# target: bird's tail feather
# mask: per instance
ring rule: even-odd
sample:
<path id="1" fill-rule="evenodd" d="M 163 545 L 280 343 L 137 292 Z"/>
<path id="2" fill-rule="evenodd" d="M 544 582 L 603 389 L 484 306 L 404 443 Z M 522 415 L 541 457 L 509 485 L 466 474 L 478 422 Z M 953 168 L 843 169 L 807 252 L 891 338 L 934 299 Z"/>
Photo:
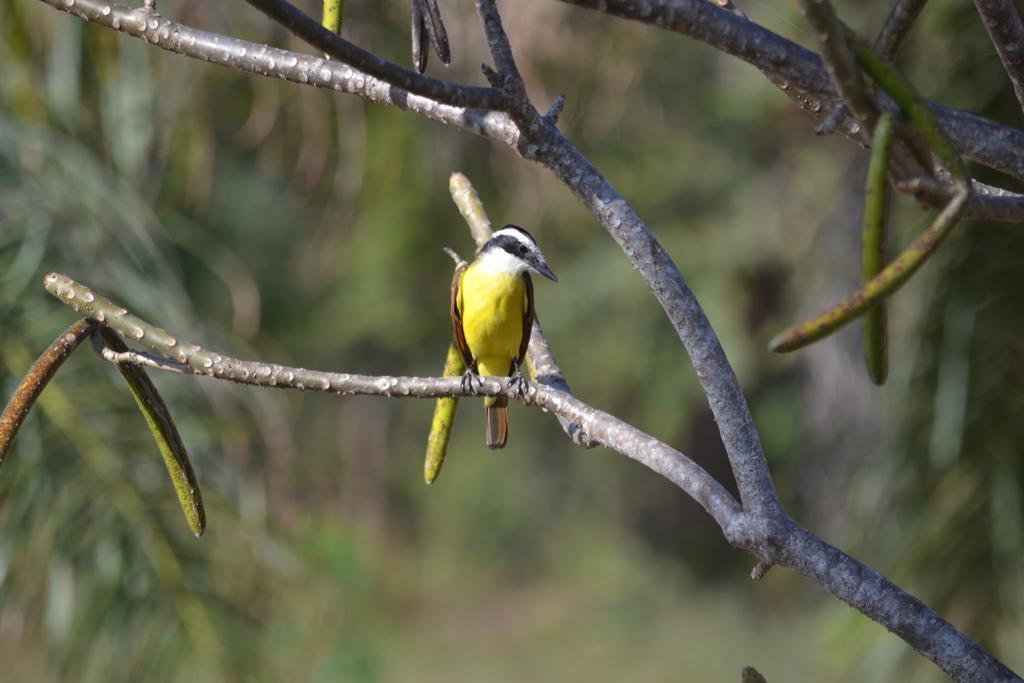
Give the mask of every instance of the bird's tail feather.
<path id="1" fill-rule="evenodd" d="M 486 445 L 492 449 L 501 449 L 506 445 L 508 434 L 508 403 L 507 398 L 501 397 L 495 399 L 493 404 L 485 406 L 486 429 Z"/>

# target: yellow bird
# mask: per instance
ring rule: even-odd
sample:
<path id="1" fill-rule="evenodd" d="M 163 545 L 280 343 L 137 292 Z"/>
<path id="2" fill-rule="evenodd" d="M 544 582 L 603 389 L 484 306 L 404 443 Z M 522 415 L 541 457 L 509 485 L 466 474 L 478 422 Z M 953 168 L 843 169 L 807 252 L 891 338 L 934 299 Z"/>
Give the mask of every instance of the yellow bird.
<path id="1" fill-rule="evenodd" d="M 507 225 L 494 233 L 482 247 L 473 261 L 456 269 L 451 288 L 451 317 L 456 344 L 467 367 L 466 379 L 470 384 L 477 375 L 510 377 L 509 386 L 525 386 L 522 365 L 530 338 L 534 316 L 534 299 L 532 282 L 528 271 L 533 271 L 557 283 L 557 278 L 548 266 L 534 239 L 526 230 L 514 225 Z M 487 397 L 485 401 L 487 447 L 494 449 L 503 448 L 507 442 L 508 428 L 507 398 L 503 397 Z"/>

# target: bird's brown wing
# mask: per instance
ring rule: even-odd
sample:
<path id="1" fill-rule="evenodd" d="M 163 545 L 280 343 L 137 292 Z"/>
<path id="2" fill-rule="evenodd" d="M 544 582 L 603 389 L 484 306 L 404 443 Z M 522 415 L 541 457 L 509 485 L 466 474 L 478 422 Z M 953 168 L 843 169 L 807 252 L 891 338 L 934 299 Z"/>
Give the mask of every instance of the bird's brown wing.
<path id="1" fill-rule="evenodd" d="M 531 336 L 533 323 L 535 318 L 534 301 L 534 293 L 531 276 L 527 273 L 522 274 L 525 282 L 526 298 L 526 303 L 523 318 L 523 329 L 518 358 L 517 365 L 522 368 L 525 357 Z"/>
<path id="2" fill-rule="evenodd" d="M 467 369 L 472 369 L 473 363 L 472 355 L 465 338 L 462 320 L 462 315 L 459 304 L 459 290 L 462 277 L 468 264 L 463 263 L 456 268 L 451 285 L 450 304 L 450 314 L 454 335 L 455 343 L 462 357 Z"/>

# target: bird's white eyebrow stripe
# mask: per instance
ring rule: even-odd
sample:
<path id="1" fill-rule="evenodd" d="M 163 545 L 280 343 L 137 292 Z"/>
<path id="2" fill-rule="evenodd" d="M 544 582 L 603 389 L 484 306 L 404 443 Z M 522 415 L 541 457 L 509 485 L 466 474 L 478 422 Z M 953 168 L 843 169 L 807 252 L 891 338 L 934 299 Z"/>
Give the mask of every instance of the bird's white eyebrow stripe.
<path id="1" fill-rule="evenodd" d="M 491 239 L 502 237 L 508 237 L 512 238 L 528 247 L 532 251 L 538 250 L 537 249 L 536 243 L 520 230 L 512 228 L 504 228 L 493 233 Z"/>

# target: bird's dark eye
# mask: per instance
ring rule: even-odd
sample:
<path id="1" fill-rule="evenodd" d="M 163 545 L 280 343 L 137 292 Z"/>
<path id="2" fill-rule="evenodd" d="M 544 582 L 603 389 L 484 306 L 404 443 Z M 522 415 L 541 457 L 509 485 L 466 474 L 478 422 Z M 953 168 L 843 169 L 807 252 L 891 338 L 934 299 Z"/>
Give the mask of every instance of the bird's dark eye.
<path id="1" fill-rule="evenodd" d="M 520 256 L 526 255 L 528 250 L 525 246 L 521 244 L 517 244 L 515 248 L 515 253 Z"/>

